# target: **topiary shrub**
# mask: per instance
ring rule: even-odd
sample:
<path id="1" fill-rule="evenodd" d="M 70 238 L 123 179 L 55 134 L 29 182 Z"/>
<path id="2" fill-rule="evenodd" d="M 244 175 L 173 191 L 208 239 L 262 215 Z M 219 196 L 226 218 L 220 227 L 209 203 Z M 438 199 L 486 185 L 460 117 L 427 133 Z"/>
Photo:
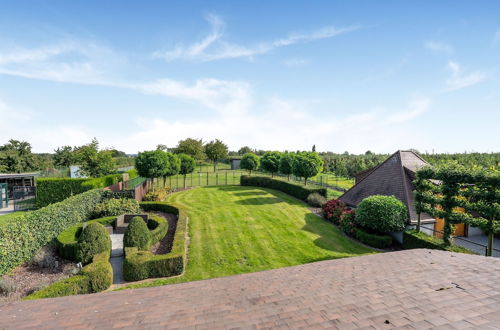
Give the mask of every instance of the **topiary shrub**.
<path id="1" fill-rule="evenodd" d="M 147 226 L 146 222 L 140 217 L 134 217 L 130 222 L 124 236 L 124 247 L 136 247 L 140 250 L 149 250 L 151 243 L 151 235 Z"/>
<path id="2" fill-rule="evenodd" d="M 335 224 L 340 224 L 340 222 L 342 214 L 346 208 L 346 205 L 342 201 L 335 199 L 328 201 L 322 206 L 322 209 L 323 217 L 329 221 L 333 222 Z"/>
<path id="3" fill-rule="evenodd" d="M 317 207 L 322 207 L 326 202 L 326 198 L 323 196 L 317 193 L 311 193 L 307 198 L 307 202 L 310 206 Z"/>
<path id="4" fill-rule="evenodd" d="M 105 251 L 105 252 L 98 254 L 93 257 L 93 262 L 82 269 L 82 275 L 87 276 L 89 281 L 89 292 L 98 292 L 103 291 L 109 288 L 113 281 L 113 272 L 112 267 L 108 260 L 109 260 L 109 253 Z"/>
<path id="5" fill-rule="evenodd" d="M 108 216 L 114 216 L 121 215 L 126 213 L 131 214 L 135 214 L 140 213 L 139 203 L 134 199 L 110 199 L 96 205 L 94 213 L 94 217 L 98 218 Z"/>
<path id="6" fill-rule="evenodd" d="M 111 240 L 109 235 L 107 231 L 104 226 L 99 223 L 95 222 L 89 224 L 83 229 L 78 241 L 77 255 L 77 259 L 84 264 L 87 264 L 92 261 L 94 256 L 100 253 L 105 252 L 110 253 L 111 249 Z"/>
<path id="7" fill-rule="evenodd" d="M 375 232 L 381 233 L 402 231 L 405 227 L 408 218 L 407 207 L 399 200 L 393 196 L 374 195 L 363 199 L 357 206 L 355 220 L 356 224 L 363 228 L 366 228 Z"/>

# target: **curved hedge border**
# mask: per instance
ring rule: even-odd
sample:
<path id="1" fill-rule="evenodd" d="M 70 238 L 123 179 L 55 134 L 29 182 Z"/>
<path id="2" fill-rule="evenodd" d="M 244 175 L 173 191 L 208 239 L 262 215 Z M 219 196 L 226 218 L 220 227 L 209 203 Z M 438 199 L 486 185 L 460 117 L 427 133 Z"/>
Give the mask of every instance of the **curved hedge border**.
<path id="1" fill-rule="evenodd" d="M 83 225 L 92 223 L 97 222 L 105 226 L 108 225 L 113 225 L 116 220 L 117 216 L 108 216 L 110 217 L 105 217 L 88 221 L 86 222 L 77 224 L 68 228 L 58 235 L 56 239 L 56 243 L 59 255 L 64 258 L 69 260 L 76 261 L 76 253 L 78 246 L 78 237 L 80 236 Z"/>
<path id="2" fill-rule="evenodd" d="M 95 189 L 71 197 L 61 202 L 53 204 L 38 210 L 27 213 L 23 216 L 13 221 L 0 226 L 0 275 L 2 275 L 23 262 L 30 260 L 40 248 L 46 245 L 69 226 L 81 222 L 87 221 L 93 212 L 95 205 L 101 201 L 103 191 Z"/>
<path id="3" fill-rule="evenodd" d="M 168 229 L 168 223 L 166 219 L 162 217 L 155 215 L 149 215 L 147 224 L 149 231 L 150 229 L 151 241 L 151 245 L 152 245 L 158 242 L 164 238 L 167 233 Z"/>
<path id="4" fill-rule="evenodd" d="M 256 176 L 247 176 L 243 175 L 245 176 L 241 176 L 240 182 L 241 186 L 253 186 L 269 188 L 281 191 L 302 200 L 306 202 L 309 195 L 313 193 L 317 193 L 323 196 L 323 197 L 327 197 L 327 188 L 310 188 L 284 181 L 270 178 L 266 177 Z"/>
<path id="5" fill-rule="evenodd" d="M 187 232 L 188 218 L 184 211 L 179 207 L 174 204 L 169 204 L 161 202 L 143 202 L 140 207 L 145 211 L 157 211 L 174 214 L 178 216 L 177 225 L 171 252 L 163 255 L 155 255 L 149 251 L 140 251 L 135 247 L 129 247 L 124 249 L 125 253 L 125 258 L 123 266 L 123 273 L 125 281 L 134 281 L 158 277 L 167 277 L 181 274 L 185 267 L 187 252 Z"/>
<path id="6" fill-rule="evenodd" d="M 103 188 L 114 184 L 120 181 L 122 177 L 122 174 L 113 174 L 105 176 L 91 179 L 73 178 L 39 178 L 36 180 L 37 192 L 37 207 L 44 207 L 50 204 L 62 201 L 71 196 L 79 194 L 92 189 Z"/>
<path id="7" fill-rule="evenodd" d="M 92 262 L 83 268 L 80 274 L 68 278 L 52 284 L 26 297 L 25 300 L 31 300 L 36 299 L 57 297 L 80 294 L 94 293 L 106 290 L 110 287 L 113 281 L 113 271 L 109 259 L 110 252 L 106 251 L 99 254 L 95 255 Z"/>

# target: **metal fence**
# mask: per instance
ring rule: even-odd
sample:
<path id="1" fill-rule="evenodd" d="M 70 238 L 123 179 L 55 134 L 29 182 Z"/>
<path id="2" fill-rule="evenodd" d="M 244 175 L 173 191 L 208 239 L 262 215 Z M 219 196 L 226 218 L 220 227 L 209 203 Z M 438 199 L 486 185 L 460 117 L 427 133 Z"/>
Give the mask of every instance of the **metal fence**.
<path id="1" fill-rule="evenodd" d="M 14 204 L 14 211 L 24 211 L 36 209 L 36 186 L 14 186 L 13 191 L 12 200 Z"/>
<path id="2" fill-rule="evenodd" d="M 458 246 L 466 248 L 474 252 L 479 254 L 483 254 L 483 252 L 486 257 L 488 254 L 488 246 L 485 244 L 478 243 L 466 238 L 467 237 L 457 236 L 452 236 L 451 239 L 454 244 Z M 420 226 L 426 230 L 443 235 L 445 233 L 442 231 L 436 230 L 423 225 Z M 492 251 L 493 251 L 492 255 L 495 253 L 500 255 L 500 249 L 497 249 L 493 248 Z"/>

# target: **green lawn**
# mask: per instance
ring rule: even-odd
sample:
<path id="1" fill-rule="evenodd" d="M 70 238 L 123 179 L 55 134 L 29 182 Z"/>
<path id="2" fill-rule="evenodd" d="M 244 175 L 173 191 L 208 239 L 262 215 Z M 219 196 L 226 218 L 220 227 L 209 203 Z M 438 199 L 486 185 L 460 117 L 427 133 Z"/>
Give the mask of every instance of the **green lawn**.
<path id="1" fill-rule="evenodd" d="M 132 287 L 152 286 L 212 278 L 271 269 L 323 260 L 354 256 L 375 252 L 344 237 L 334 226 L 310 212 L 305 204 L 283 193 L 268 189 L 236 186 L 220 186 L 197 188 L 169 195 L 168 201 L 176 203 L 184 207 L 189 217 L 189 232 L 190 238 L 189 261 L 185 274 L 177 278 L 163 279 L 127 286 Z"/>
<path id="2" fill-rule="evenodd" d="M 11 213 L 10 213 L 3 215 L 0 216 L 0 226 L 17 220 L 21 218 L 29 212 L 13 212 Z"/>

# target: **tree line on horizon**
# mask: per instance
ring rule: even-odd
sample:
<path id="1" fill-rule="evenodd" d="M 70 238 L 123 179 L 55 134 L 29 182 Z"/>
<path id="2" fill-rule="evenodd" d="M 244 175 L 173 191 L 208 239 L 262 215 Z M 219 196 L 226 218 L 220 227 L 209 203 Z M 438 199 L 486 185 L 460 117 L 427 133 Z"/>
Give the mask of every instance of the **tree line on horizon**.
<path id="1" fill-rule="evenodd" d="M 83 165 L 83 171 L 89 176 L 96 176 L 111 172 L 118 167 L 133 166 L 135 157 L 114 148 L 99 149 L 99 142 L 94 138 L 90 143 L 80 146 L 62 146 L 55 149 L 53 153 L 33 153 L 30 142 L 11 139 L 0 147 L 0 173 L 15 173 L 44 170 L 57 167 L 67 167 L 71 165 Z M 227 145 L 221 140 L 217 139 L 207 142 L 194 138 L 187 138 L 179 141 L 175 147 L 168 147 L 163 144 L 158 144 L 156 149 L 176 154 L 185 154 L 191 156 L 198 163 L 210 161 L 216 170 L 218 162 L 225 161 L 231 158 L 240 158 L 246 154 L 251 153 L 261 157 L 267 152 L 274 151 L 253 148 L 244 146 L 235 151 L 230 151 Z M 367 151 L 363 154 L 351 154 L 346 151 L 345 153 L 318 152 L 323 161 L 323 172 L 330 172 L 340 176 L 351 177 L 360 172 L 378 165 L 388 158 L 389 154 L 379 154 Z M 455 163 L 468 167 L 479 167 L 483 168 L 500 167 L 500 152 L 491 153 L 466 152 L 462 153 L 418 153 L 432 165 Z M 316 152 L 316 147 L 312 146 L 309 151 Z M 301 152 L 301 149 L 294 152 Z"/>

